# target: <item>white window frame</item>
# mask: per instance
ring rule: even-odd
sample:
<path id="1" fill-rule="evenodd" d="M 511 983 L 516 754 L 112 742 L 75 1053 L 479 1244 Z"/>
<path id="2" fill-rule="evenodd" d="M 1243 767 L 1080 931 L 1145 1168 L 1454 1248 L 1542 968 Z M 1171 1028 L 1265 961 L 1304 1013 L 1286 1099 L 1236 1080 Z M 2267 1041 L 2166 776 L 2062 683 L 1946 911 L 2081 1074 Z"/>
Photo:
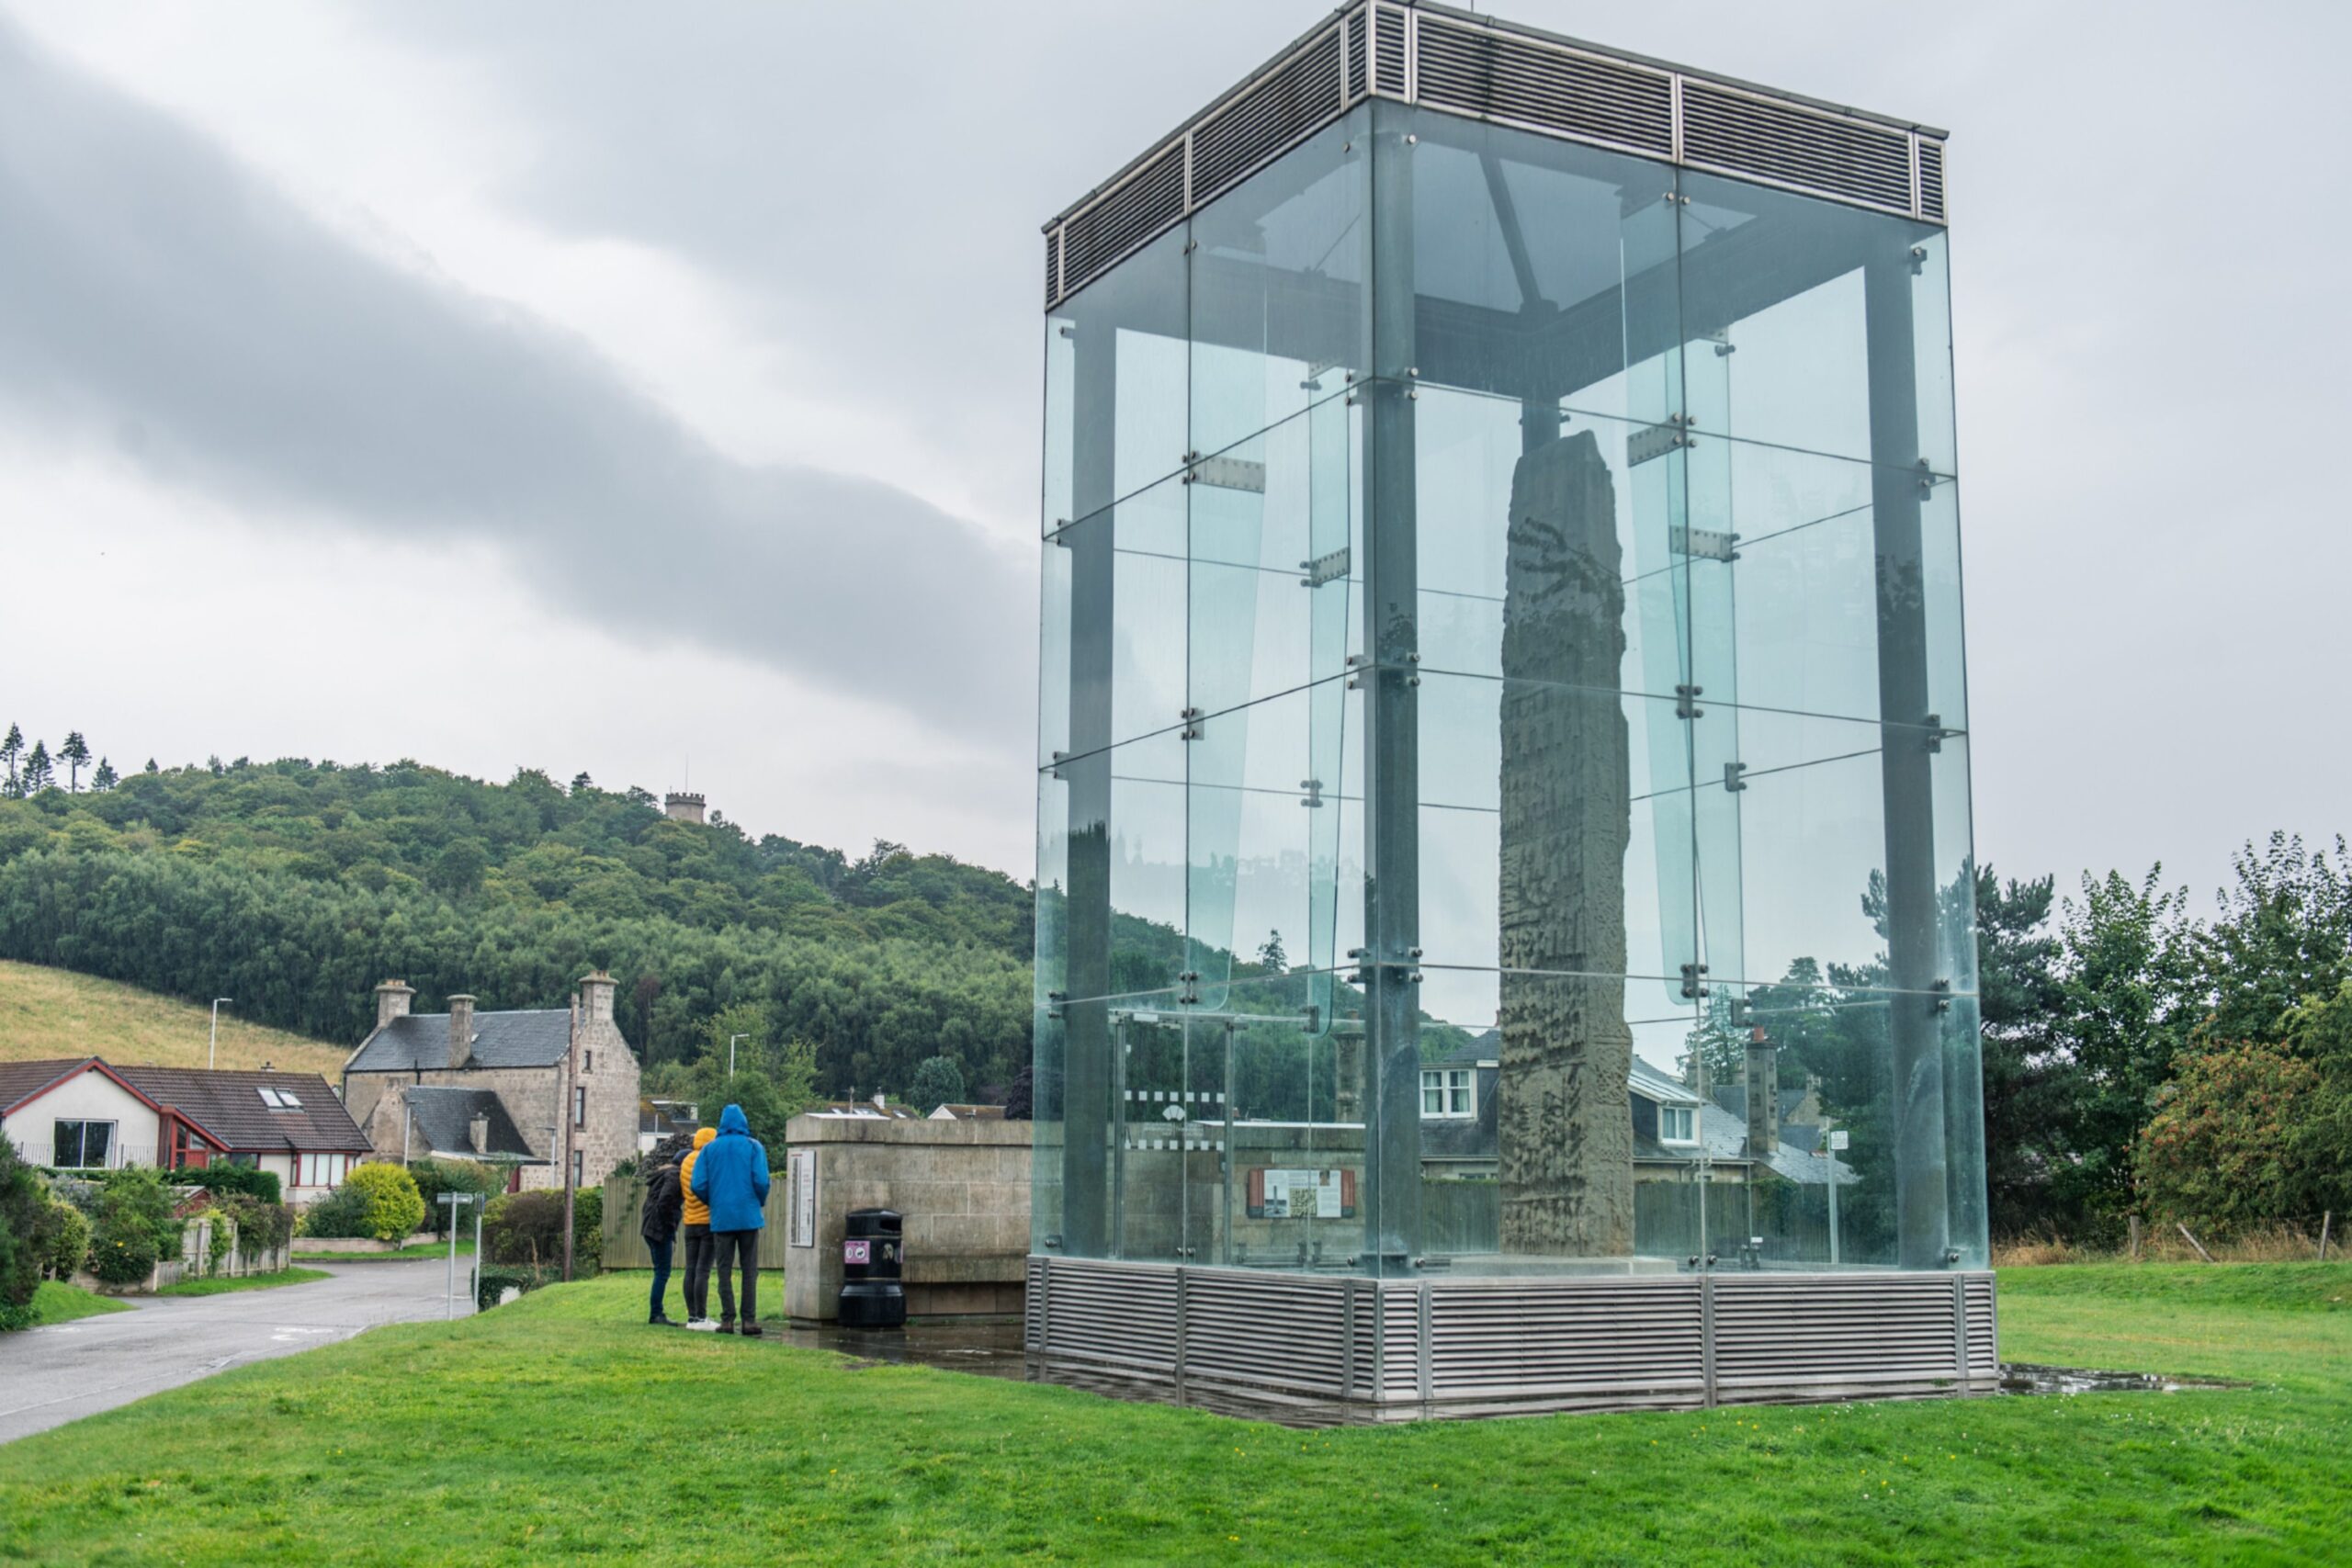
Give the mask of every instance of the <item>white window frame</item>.
<path id="1" fill-rule="evenodd" d="M 1659 1142 L 1663 1145 L 1690 1146 L 1698 1145 L 1698 1106 L 1687 1104 L 1662 1104 L 1658 1106 Z M 1679 1118 L 1688 1125 L 1689 1132 L 1672 1135 L 1667 1131 L 1669 1118 Z"/>
<path id="2" fill-rule="evenodd" d="M 1420 1069 L 1421 1117 L 1431 1120 L 1476 1119 L 1476 1075 L 1475 1067 L 1436 1066 Z"/>
<path id="3" fill-rule="evenodd" d="M 584 1086 L 574 1086 L 572 1125 L 576 1128 L 585 1127 L 587 1101 L 587 1094 Z"/>

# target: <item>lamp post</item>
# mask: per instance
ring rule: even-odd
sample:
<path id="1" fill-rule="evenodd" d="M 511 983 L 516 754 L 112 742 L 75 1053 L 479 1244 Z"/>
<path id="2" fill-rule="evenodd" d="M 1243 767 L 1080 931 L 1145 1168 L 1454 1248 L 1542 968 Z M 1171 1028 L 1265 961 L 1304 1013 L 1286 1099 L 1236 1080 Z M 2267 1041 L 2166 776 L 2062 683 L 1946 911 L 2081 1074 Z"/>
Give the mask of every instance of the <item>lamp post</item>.
<path id="1" fill-rule="evenodd" d="M 728 1075 L 730 1079 L 735 1075 L 736 1055 L 736 1043 L 748 1037 L 748 1033 L 736 1033 L 729 1036 L 729 1052 Z"/>
<path id="2" fill-rule="evenodd" d="M 217 1050 L 218 1020 L 219 1009 L 224 1002 L 233 1002 L 234 998 L 213 998 L 211 1004 L 211 1014 L 210 1033 L 208 1049 L 208 1070 L 213 1070 Z"/>

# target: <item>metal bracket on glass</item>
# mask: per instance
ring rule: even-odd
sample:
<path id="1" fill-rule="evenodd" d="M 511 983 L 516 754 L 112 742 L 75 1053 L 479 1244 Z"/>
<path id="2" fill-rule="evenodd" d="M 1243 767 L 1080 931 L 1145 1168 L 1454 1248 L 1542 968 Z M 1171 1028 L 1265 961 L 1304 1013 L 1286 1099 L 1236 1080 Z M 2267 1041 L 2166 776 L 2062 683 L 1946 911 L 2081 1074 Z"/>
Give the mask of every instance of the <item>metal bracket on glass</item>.
<path id="1" fill-rule="evenodd" d="M 1736 346 L 1728 340 L 1728 328 L 1722 328 L 1708 335 L 1713 343 L 1713 353 L 1718 357 L 1725 357 L 1736 352 Z"/>
<path id="2" fill-rule="evenodd" d="M 1709 988 L 1702 977 L 1708 973 L 1708 965 L 1693 962 L 1680 964 L 1682 977 L 1681 993 L 1686 998 L 1703 998 L 1709 995 Z"/>
<path id="3" fill-rule="evenodd" d="M 1931 496 L 1936 483 L 1936 478 L 1929 460 L 1923 456 L 1917 464 L 1918 490 L 1920 496 L 1924 499 Z"/>
<path id="4" fill-rule="evenodd" d="M 1915 276 L 1922 276 L 1928 253 L 1924 246 L 1914 246 L 1909 249 L 1910 272 Z"/>
<path id="5" fill-rule="evenodd" d="M 1227 457 L 1215 457 L 1194 460 L 1183 479 L 1185 484 L 1197 484 L 1262 495 L 1266 488 L 1266 465 L 1262 462 Z"/>
<path id="6" fill-rule="evenodd" d="M 1300 570 L 1306 574 L 1300 580 L 1303 586 L 1313 589 L 1347 577 L 1351 568 L 1351 551 L 1350 546 L 1342 546 L 1328 553 L 1299 563 Z"/>
<path id="7" fill-rule="evenodd" d="M 1062 1019 L 1065 1015 L 1064 1005 L 1068 1000 L 1067 993 L 1056 990 L 1047 992 L 1048 1008 L 1047 1014 L 1049 1019 Z"/>
<path id="8" fill-rule="evenodd" d="M 1051 752 L 1048 772 L 1050 777 L 1060 781 L 1066 777 L 1061 769 L 1062 764 L 1069 760 L 1071 754 L 1065 750 L 1056 750 Z"/>
<path id="9" fill-rule="evenodd" d="M 1697 705 L 1696 699 L 1703 694 L 1703 687 L 1696 684 L 1679 684 L 1676 687 L 1677 705 L 1676 714 L 1679 718 L 1692 719 L 1702 716 L 1705 710 Z"/>
<path id="10" fill-rule="evenodd" d="M 1677 413 L 1668 415 L 1666 424 L 1645 426 L 1630 434 L 1627 441 L 1628 467 L 1636 466 L 1694 444 L 1688 429 L 1686 416 Z"/>
<path id="11" fill-rule="evenodd" d="M 1941 726 L 1939 714 L 1930 713 L 1926 716 L 1924 721 L 1926 750 L 1931 753 L 1940 753 L 1943 739 L 1961 736 L 1963 731 Z"/>
<path id="12" fill-rule="evenodd" d="M 1197 1005 L 1201 999 L 1198 987 L 1200 974 L 1195 971 L 1187 971 L 1178 976 L 1183 988 L 1178 999 L 1180 1005 Z"/>
<path id="13" fill-rule="evenodd" d="M 1934 1009 L 1939 1013 L 1948 1013 L 1952 1007 L 1951 984 L 1948 978 L 1938 978 L 1929 988 L 1934 995 Z"/>
<path id="14" fill-rule="evenodd" d="M 1676 524 L 1669 528 L 1669 547 L 1672 552 L 1693 558 L 1732 562 L 1740 558 L 1736 547 L 1740 536 L 1731 532 L 1694 528 Z"/>
<path id="15" fill-rule="evenodd" d="M 1724 763 L 1723 787 L 1729 793 L 1744 792 L 1748 786 L 1744 778 L 1747 767 L 1746 763 L 1734 761 Z"/>
<path id="16" fill-rule="evenodd" d="M 1184 727 L 1180 733 L 1180 740 L 1190 741 L 1202 739 L 1204 731 L 1202 721 L 1204 716 L 1203 710 L 1197 707 L 1186 707 L 1181 711 L 1180 717 L 1183 722 Z"/>
<path id="17" fill-rule="evenodd" d="M 1305 795 L 1300 803 L 1304 808 L 1320 808 L 1325 805 L 1322 782 L 1318 779 L 1310 778 L 1301 782 L 1301 788 Z"/>

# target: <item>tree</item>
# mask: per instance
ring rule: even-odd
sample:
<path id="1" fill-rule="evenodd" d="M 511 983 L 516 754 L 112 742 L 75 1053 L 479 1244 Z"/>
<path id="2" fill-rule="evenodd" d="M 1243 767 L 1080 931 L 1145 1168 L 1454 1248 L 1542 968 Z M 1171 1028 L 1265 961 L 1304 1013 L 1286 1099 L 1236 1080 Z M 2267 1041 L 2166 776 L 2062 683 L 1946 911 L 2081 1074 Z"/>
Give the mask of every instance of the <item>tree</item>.
<path id="1" fill-rule="evenodd" d="M 574 775 L 570 784 L 569 792 L 573 796 L 584 795 L 595 787 L 589 773 L 584 770 Z"/>
<path id="2" fill-rule="evenodd" d="M 914 1109 L 926 1114 L 943 1103 L 961 1103 L 966 1094 L 966 1083 L 961 1067 L 953 1058 L 944 1055 L 933 1055 L 923 1060 L 917 1067 L 909 1089 L 908 1100 Z"/>
<path id="3" fill-rule="evenodd" d="M 78 730 L 70 730 L 58 751 L 58 758 L 69 766 L 69 793 L 78 793 L 78 777 L 80 770 L 90 761 L 91 753 L 84 738 Z"/>
<path id="4" fill-rule="evenodd" d="M 108 760 L 102 756 L 93 775 L 93 792 L 103 793 L 115 788 L 119 781 Z"/>
<path id="5" fill-rule="evenodd" d="M 725 1057 L 707 1055 L 688 1068 L 674 1066 L 662 1076 L 661 1085 L 670 1094 L 694 1102 L 704 1125 L 716 1125 L 725 1104 L 735 1103 L 743 1110 L 752 1135 L 770 1145 L 772 1152 L 782 1147 L 788 1119 L 821 1102 L 815 1089 L 817 1048 L 803 1040 L 777 1048 L 753 1047 L 739 1054 L 735 1074 L 729 1076 Z"/>
<path id="6" fill-rule="evenodd" d="M 2092 1217 L 2115 1222 L 2131 1206 L 2132 1152 L 2197 1020 L 2197 961 L 2184 890 L 2162 891 L 2160 864 L 2136 884 L 2111 871 L 2103 880 L 2083 875 L 2081 902 L 2064 899 L 2060 924 L 2055 1047 L 2066 1054 L 2073 1077 L 2065 1116 L 2070 1158 L 2052 1173 L 2053 1198 Z"/>
<path id="7" fill-rule="evenodd" d="M 2301 838 L 2273 831 L 2260 852 L 2249 841 L 2233 858 L 2234 885 L 2218 891 L 2219 914 L 2199 935 L 2196 947 L 2210 1039 L 2276 1040 L 2287 1012 L 2308 998 L 2332 996 L 2352 973 L 2352 853 L 2340 835 L 2329 851 L 2307 852 Z"/>
<path id="8" fill-rule="evenodd" d="M 0 1330 L 20 1328 L 31 1322 L 31 1303 L 50 1253 L 51 1200 L 38 1173 L 21 1159 L 11 1139 L 0 1137 Z"/>
<path id="9" fill-rule="evenodd" d="M 21 729 L 13 721 L 9 726 L 5 738 L 0 739 L 0 764 L 6 764 L 6 775 L 4 793 L 8 798 L 19 797 L 24 793 L 18 773 L 18 764 L 26 750 Z"/>
<path id="10" fill-rule="evenodd" d="M 487 847 L 479 838 L 462 837 L 449 841 L 435 857 L 431 876 L 432 885 L 441 891 L 455 897 L 469 896 L 480 888 L 491 861 Z"/>
<path id="11" fill-rule="evenodd" d="M 2186 1059 L 2139 1139 L 2139 1161 L 2148 1203 L 2158 1218 L 2194 1223 L 2222 1235 L 2316 1215 L 2330 1187 L 2341 1187 L 2340 1174 L 2317 1158 L 2311 1134 L 2324 1085 L 2316 1066 L 2268 1043 L 2239 1043 L 2195 1054 Z"/>
<path id="12" fill-rule="evenodd" d="M 53 785 L 53 767 L 44 741 L 36 740 L 25 760 L 21 794 L 29 796 Z"/>
<path id="13" fill-rule="evenodd" d="M 2015 1235 L 2041 1226 L 2073 1229 L 2075 1216 L 2059 1212 L 2051 1198 L 2052 1173 L 2071 1162 L 2066 1123 L 2074 1080 L 2074 1063 L 2057 1046 L 2051 1022 L 2059 1007 L 2058 938 L 2047 929 L 2054 900 L 2053 877 L 2003 883 L 1990 865 L 1978 868 L 1975 891 L 1981 1047 L 1990 1225 L 1996 1235 Z"/>
<path id="14" fill-rule="evenodd" d="M 1257 962 L 1270 973 L 1275 975 L 1286 974 L 1288 967 L 1286 954 L 1280 932 L 1278 929 L 1270 931 L 1269 939 L 1258 950 Z"/>

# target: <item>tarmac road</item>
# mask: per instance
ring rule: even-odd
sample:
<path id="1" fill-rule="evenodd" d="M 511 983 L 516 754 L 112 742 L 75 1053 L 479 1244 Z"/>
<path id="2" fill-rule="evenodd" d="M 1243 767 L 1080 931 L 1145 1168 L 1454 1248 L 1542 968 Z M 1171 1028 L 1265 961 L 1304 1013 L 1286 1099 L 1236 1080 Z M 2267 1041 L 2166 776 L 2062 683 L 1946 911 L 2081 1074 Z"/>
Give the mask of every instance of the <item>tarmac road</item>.
<path id="1" fill-rule="evenodd" d="M 332 1278 L 300 1284 L 190 1298 L 130 1298 L 133 1310 L 0 1336 L 0 1442 L 9 1441 L 241 1365 L 339 1341 L 382 1324 L 442 1318 L 445 1314 L 445 1260 L 403 1260 L 301 1266 L 326 1269 Z M 458 1258 L 458 1290 L 465 1292 L 470 1258 Z M 459 1300 L 460 1316 L 473 1310 L 469 1302 Z"/>

